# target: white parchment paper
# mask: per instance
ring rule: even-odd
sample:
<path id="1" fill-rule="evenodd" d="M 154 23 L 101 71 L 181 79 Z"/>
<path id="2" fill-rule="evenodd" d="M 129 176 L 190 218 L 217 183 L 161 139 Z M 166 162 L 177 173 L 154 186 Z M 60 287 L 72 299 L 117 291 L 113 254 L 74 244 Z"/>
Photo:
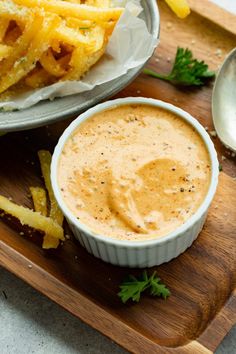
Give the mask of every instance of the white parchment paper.
<path id="1" fill-rule="evenodd" d="M 49 86 L 39 89 L 31 90 L 26 93 L 13 97 L 10 101 L 0 102 L 0 108 L 5 110 L 22 109 L 32 106 L 42 100 L 65 96 L 91 90 L 96 86 L 106 83 L 123 75 L 130 69 L 140 66 L 149 59 L 158 43 L 157 39 L 152 36 L 148 31 L 146 24 L 143 20 L 137 17 L 142 10 L 139 0 L 113 0 L 113 6 L 125 6 L 125 10 L 117 24 L 110 39 L 104 56 L 85 76 L 81 81 L 71 81 L 59 82 Z"/>

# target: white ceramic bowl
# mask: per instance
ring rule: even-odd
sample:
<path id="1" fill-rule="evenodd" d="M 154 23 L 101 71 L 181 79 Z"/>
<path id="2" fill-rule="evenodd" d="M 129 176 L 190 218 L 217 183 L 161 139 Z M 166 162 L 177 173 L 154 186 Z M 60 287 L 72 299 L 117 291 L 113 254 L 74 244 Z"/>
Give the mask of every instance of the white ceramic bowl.
<path id="1" fill-rule="evenodd" d="M 143 98 L 124 98 L 105 102 L 94 107 L 82 114 L 70 124 L 61 137 L 55 149 L 52 160 L 51 173 L 52 184 L 56 199 L 70 226 L 72 231 L 83 247 L 90 253 L 106 262 L 121 266 L 134 267 L 150 267 L 167 262 L 184 252 L 193 242 L 197 237 L 201 230 L 205 221 L 208 209 L 215 193 L 218 181 L 219 166 L 215 149 L 211 140 L 203 127 L 191 115 L 179 108 L 167 103 L 153 99 Z M 212 171 L 211 181 L 208 192 L 202 204 L 193 216 L 188 219 L 185 223 L 169 234 L 160 238 L 144 241 L 124 241 L 111 238 L 93 233 L 89 228 L 78 220 L 69 209 L 63 200 L 57 180 L 58 162 L 65 143 L 75 129 L 85 120 L 97 113 L 105 110 L 127 104 L 145 104 L 163 108 L 176 114 L 189 123 L 195 128 L 202 138 L 209 152 Z"/>

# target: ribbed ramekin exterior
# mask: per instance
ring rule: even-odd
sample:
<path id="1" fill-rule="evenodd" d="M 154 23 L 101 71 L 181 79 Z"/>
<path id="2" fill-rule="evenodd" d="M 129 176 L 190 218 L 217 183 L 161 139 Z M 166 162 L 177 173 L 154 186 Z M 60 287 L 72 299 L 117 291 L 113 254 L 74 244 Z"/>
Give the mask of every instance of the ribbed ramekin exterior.
<path id="1" fill-rule="evenodd" d="M 148 246 L 148 244 L 142 248 L 133 246 L 127 247 L 113 244 L 109 244 L 95 237 L 92 237 L 84 231 L 80 230 L 68 220 L 67 220 L 73 233 L 82 246 L 92 255 L 114 265 L 123 266 L 133 268 L 141 268 L 150 267 L 167 262 L 183 253 L 188 247 L 190 247 L 201 231 L 205 221 L 207 212 L 205 213 L 193 224 L 185 232 L 181 233 L 176 237 L 162 243 Z"/>

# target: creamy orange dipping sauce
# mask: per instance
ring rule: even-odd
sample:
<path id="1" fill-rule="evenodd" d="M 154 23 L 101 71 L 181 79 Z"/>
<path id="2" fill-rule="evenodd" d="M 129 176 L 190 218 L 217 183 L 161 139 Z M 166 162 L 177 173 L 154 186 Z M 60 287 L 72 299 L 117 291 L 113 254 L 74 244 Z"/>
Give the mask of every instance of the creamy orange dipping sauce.
<path id="1" fill-rule="evenodd" d="M 102 112 L 83 122 L 68 140 L 65 145 L 59 161 L 58 180 L 63 198 L 68 207 L 76 217 L 92 231 L 98 234 L 122 240 L 144 240 L 156 238 L 166 235 L 180 226 L 195 213 L 206 196 L 209 186 L 211 174 L 210 158 L 205 144 L 194 128 L 178 116 L 168 111 L 153 106 L 143 105 L 127 105 Z"/>

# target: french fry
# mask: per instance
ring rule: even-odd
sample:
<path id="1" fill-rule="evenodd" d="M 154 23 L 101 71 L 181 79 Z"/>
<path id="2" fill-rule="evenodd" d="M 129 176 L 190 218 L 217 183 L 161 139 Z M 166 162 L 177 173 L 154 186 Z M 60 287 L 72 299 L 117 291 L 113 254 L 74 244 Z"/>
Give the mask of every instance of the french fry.
<path id="1" fill-rule="evenodd" d="M 32 10 L 30 9 L 24 8 L 20 6 L 17 5 L 15 1 L 9 0 L 1 0 L 0 3 L 0 16 L 2 19 L 13 20 L 17 22 L 27 23 L 27 22 L 32 15 Z"/>
<path id="2" fill-rule="evenodd" d="M 63 229 L 59 224 L 52 220 L 52 218 L 46 217 L 40 214 L 40 213 L 16 204 L 11 201 L 4 196 L 0 196 L 0 209 L 6 213 L 16 218 L 20 221 L 22 225 L 27 225 L 37 230 L 41 231 L 50 236 L 63 241 L 64 240 Z"/>
<path id="3" fill-rule="evenodd" d="M 85 20 L 81 20 L 77 18 L 72 17 L 68 17 L 67 19 L 66 17 L 66 24 L 70 27 L 77 29 L 89 29 L 94 23 L 93 21 Z"/>
<path id="4" fill-rule="evenodd" d="M 43 21 L 42 26 L 37 32 L 32 41 L 30 45 L 29 50 L 25 57 L 21 58 L 13 67 L 7 74 L 0 79 L 0 93 L 1 93 L 20 80 L 33 69 L 47 47 L 48 47 L 54 31 L 58 24 L 58 18 L 55 16 L 48 16 L 46 20 Z"/>
<path id="5" fill-rule="evenodd" d="M 34 89 L 42 87 L 49 84 L 52 77 L 45 69 L 41 68 L 37 69 L 36 69 L 25 78 L 25 81 L 26 85 Z"/>
<path id="6" fill-rule="evenodd" d="M 80 30 L 77 30 L 73 28 L 68 27 L 64 25 L 60 25 L 56 30 L 54 38 L 61 42 L 64 42 L 71 45 L 76 47 L 81 46 L 87 47 L 89 48 L 93 47 L 94 40 L 90 42 L 89 42 L 87 37 L 82 34 Z"/>
<path id="7" fill-rule="evenodd" d="M 50 83 L 53 79 L 53 78 L 44 68 L 40 68 L 35 70 L 26 77 L 25 82 L 28 86 L 34 88 L 38 88 L 46 85 Z M 71 56 L 72 55 L 68 54 L 56 61 L 60 65 L 60 67 L 64 68 L 64 71 L 66 71 L 66 67 L 68 66 Z"/>
<path id="8" fill-rule="evenodd" d="M 50 200 L 50 217 L 56 222 L 60 225 L 62 225 L 64 217 L 56 202 L 52 188 L 50 177 L 50 176 L 51 155 L 48 151 L 44 150 L 40 150 L 38 153 L 39 158 L 41 167 L 41 169 Z M 56 242 L 49 234 L 45 234 L 43 243 L 43 247 L 44 249 L 53 248 L 57 248 L 60 241 Z"/>
<path id="9" fill-rule="evenodd" d="M 82 48 L 78 48 L 74 50 L 71 58 L 70 64 L 71 68 L 65 76 L 60 79 L 64 81 L 69 80 L 79 80 L 89 69 L 92 66 L 99 60 L 104 53 L 105 49 L 105 46 L 98 51 L 88 58 L 84 54 L 84 53 Z"/>
<path id="10" fill-rule="evenodd" d="M 49 151 L 44 150 L 40 150 L 38 153 L 39 158 L 41 167 L 42 174 L 45 182 L 46 189 L 47 189 L 50 201 L 50 217 L 60 225 L 62 225 L 64 217 L 58 205 L 54 195 L 51 183 L 50 175 L 51 155 Z"/>
<path id="11" fill-rule="evenodd" d="M 8 28 L 9 24 L 10 21 L 8 19 L 4 19 L 4 17 L 0 22 L 0 42 L 2 42 L 4 38 L 6 32 Z"/>
<path id="12" fill-rule="evenodd" d="M 46 193 L 44 189 L 39 187 L 30 187 L 31 194 L 33 199 L 34 207 L 35 211 L 41 213 L 41 215 L 47 216 L 47 200 Z M 57 248 L 59 245 L 59 239 L 57 239 L 45 233 L 43 241 L 42 248 L 46 249 Z"/>
<path id="13" fill-rule="evenodd" d="M 11 53 L 12 51 L 12 47 L 7 45 L 0 44 L 0 62 L 3 59 L 7 58 Z"/>
<path id="14" fill-rule="evenodd" d="M 59 240 L 47 234 L 45 234 L 43 241 L 42 248 L 45 249 L 53 249 L 51 248 L 55 249 L 59 246 L 60 242 Z"/>
<path id="15" fill-rule="evenodd" d="M 60 53 L 61 51 L 60 41 L 56 39 L 52 39 L 51 47 L 54 52 L 56 53 Z"/>
<path id="16" fill-rule="evenodd" d="M 38 187 L 29 187 L 33 201 L 35 211 L 40 213 L 41 215 L 46 216 L 47 216 L 47 200 L 46 193 L 45 189 Z"/>
<path id="17" fill-rule="evenodd" d="M 80 4 L 82 2 L 79 0 L 65 0 L 72 3 Z"/>
<path id="18" fill-rule="evenodd" d="M 86 3 L 87 5 L 103 8 L 107 8 L 105 7 L 109 8 L 111 4 L 110 5 L 110 0 L 87 0 Z"/>
<path id="19" fill-rule="evenodd" d="M 13 0 L 16 4 L 25 6 L 30 7 L 39 7 L 47 11 L 55 13 L 64 17 L 76 17 L 84 20 L 101 21 L 118 20 L 124 10 L 123 8 L 97 8 L 92 6 L 84 5 L 79 5 L 72 3 L 59 0 Z"/>
<path id="20" fill-rule="evenodd" d="M 90 34 L 91 38 L 95 38 L 95 42 L 93 50 L 95 52 L 99 51 L 103 47 L 105 39 L 105 29 L 99 26 L 95 26 L 97 27 L 92 28 L 90 32 Z"/>
<path id="21" fill-rule="evenodd" d="M 19 58 L 23 58 L 24 53 L 28 51 L 27 50 L 35 34 L 38 29 L 42 24 L 43 19 L 39 16 L 34 16 L 36 17 L 31 17 L 28 23 L 27 23 L 25 31 L 14 46 L 13 47 L 13 51 L 11 57 L 1 65 L 0 70 L 0 76 L 9 71 L 9 70 Z"/>
<path id="22" fill-rule="evenodd" d="M 190 9 L 188 5 L 187 0 L 165 0 L 169 7 L 175 12 L 178 17 L 183 18 L 187 17 L 189 15 L 190 11 Z"/>
<path id="23" fill-rule="evenodd" d="M 40 63 L 45 70 L 50 74 L 56 77 L 60 77 L 64 75 L 65 75 L 65 71 L 60 65 L 54 57 L 51 49 L 48 49 L 48 51 L 44 53 L 40 59 Z"/>

